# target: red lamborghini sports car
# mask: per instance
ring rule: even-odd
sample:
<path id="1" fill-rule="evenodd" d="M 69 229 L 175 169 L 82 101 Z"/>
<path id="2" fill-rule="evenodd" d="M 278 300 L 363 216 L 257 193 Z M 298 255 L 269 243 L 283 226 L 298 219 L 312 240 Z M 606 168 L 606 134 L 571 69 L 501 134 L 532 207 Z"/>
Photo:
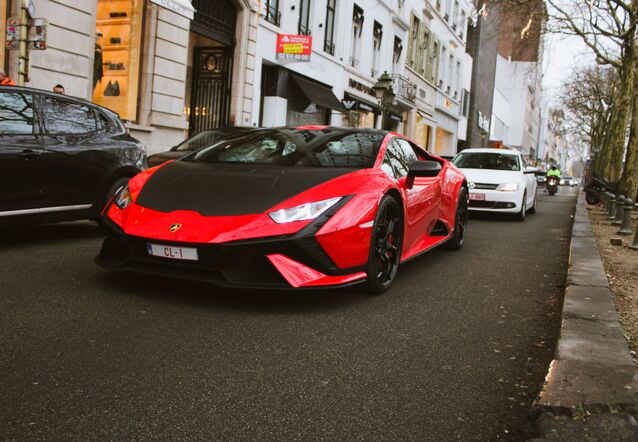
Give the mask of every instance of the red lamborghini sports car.
<path id="1" fill-rule="evenodd" d="M 465 177 L 449 162 L 427 152 L 399 134 L 375 130 L 312 126 L 256 130 L 215 143 L 177 161 L 168 162 L 140 173 L 115 195 L 103 211 L 104 223 L 110 231 L 95 262 L 106 268 L 205 281 L 222 286 L 252 288 L 302 288 L 333 287 L 365 282 L 372 293 L 386 291 L 395 278 L 399 264 L 439 245 L 457 249 L 463 245 L 466 230 L 468 197 Z"/>

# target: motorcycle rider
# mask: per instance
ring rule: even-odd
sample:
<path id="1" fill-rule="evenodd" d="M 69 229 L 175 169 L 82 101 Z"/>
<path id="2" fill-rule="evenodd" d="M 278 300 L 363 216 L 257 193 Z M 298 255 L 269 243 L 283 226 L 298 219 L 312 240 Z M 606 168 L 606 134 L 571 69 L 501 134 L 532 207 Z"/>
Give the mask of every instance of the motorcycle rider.
<path id="1" fill-rule="evenodd" d="M 546 190 L 549 185 L 550 177 L 556 177 L 556 181 L 557 185 L 560 179 L 561 175 L 560 171 L 557 167 L 556 165 L 552 165 L 547 173 L 547 175 Z"/>

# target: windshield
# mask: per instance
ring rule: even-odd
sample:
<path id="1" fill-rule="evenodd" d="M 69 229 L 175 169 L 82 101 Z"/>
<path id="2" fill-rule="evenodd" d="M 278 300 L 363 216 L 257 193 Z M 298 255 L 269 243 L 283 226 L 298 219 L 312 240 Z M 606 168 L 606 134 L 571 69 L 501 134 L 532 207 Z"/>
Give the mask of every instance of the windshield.
<path id="1" fill-rule="evenodd" d="M 347 129 L 326 128 L 322 130 L 300 130 L 286 129 L 253 131 L 249 134 L 237 138 L 220 140 L 215 144 L 185 159 L 187 161 L 214 163 L 231 163 L 273 165 L 295 167 L 369 168 L 373 166 L 384 135 L 376 132 L 365 132 Z"/>
<path id="2" fill-rule="evenodd" d="M 194 151 L 206 146 L 209 146 L 216 142 L 220 136 L 219 132 L 215 131 L 203 131 L 192 137 L 186 140 L 172 149 L 175 151 Z"/>
<path id="3" fill-rule="evenodd" d="M 518 155 L 484 152 L 475 152 L 465 153 L 461 152 L 453 161 L 454 165 L 459 168 L 472 169 L 486 169 L 493 170 L 516 171 L 520 171 L 520 164 Z"/>

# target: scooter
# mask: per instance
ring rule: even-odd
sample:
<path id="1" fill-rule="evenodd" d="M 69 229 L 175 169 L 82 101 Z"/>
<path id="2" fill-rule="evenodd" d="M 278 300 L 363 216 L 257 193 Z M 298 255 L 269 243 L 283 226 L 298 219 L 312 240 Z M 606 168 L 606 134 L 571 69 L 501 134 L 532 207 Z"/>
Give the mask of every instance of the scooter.
<path id="1" fill-rule="evenodd" d="M 558 180 L 556 177 L 552 176 L 548 177 L 546 187 L 548 192 L 550 196 L 552 196 L 557 192 L 558 188 Z"/>
<path id="2" fill-rule="evenodd" d="M 583 190 L 586 192 L 586 202 L 591 205 L 595 205 L 599 203 L 604 192 L 616 193 L 616 189 L 617 185 L 613 183 L 603 179 L 591 176 L 588 180 Z"/>

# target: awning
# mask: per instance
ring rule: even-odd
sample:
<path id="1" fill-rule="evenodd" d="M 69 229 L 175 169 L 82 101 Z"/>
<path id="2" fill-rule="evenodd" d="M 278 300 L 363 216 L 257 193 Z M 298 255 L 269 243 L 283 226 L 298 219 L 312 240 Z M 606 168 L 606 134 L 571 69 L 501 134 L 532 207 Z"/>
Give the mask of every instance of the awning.
<path id="1" fill-rule="evenodd" d="M 291 74 L 291 76 L 307 98 L 313 103 L 328 108 L 341 112 L 346 112 L 347 110 L 333 92 L 331 87 L 325 86 L 321 84 L 304 78 L 295 74 Z"/>
<path id="2" fill-rule="evenodd" d="M 192 20 L 194 17 L 195 10 L 191 3 L 191 0 L 151 0 L 151 2 L 157 4 L 170 10 L 176 13 Z"/>

